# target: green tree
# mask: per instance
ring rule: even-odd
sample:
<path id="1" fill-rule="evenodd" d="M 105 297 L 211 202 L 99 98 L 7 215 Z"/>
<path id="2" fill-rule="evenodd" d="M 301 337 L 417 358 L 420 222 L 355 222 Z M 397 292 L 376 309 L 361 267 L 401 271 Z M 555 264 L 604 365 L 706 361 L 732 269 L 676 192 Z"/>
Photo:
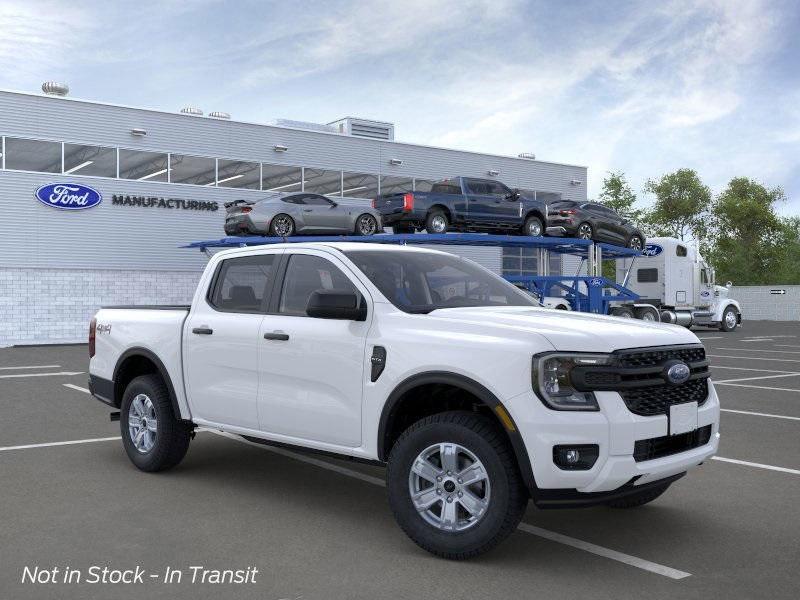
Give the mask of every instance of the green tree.
<path id="1" fill-rule="evenodd" d="M 603 182 L 603 187 L 598 199 L 600 203 L 627 218 L 636 221 L 641 217 L 642 211 L 633 207 L 637 199 L 635 194 L 632 190 L 623 172 L 620 171 L 616 172 L 608 172 L 606 177 Z"/>
<path id="2" fill-rule="evenodd" d="M 796 268 L 791 262 L 796 259 L 798 240 L 798 224 L 796 219 L 781 220 L 775 212 L 775 203 L 786 200 L 782 188 L 768 188 L 746 177 L 738 177 L 731 180 L 725 190 L 717 196 L 711 210 L 713 230 L 713 243 L 709 258 L 715 267 L 720 281 L 732 280 L 739 285 L 781 283 L 780 278 L 791 277 Z"/>
<path id="3" fill-rule="evenodd" d="M 654 206 L 644 214 L 644 225 L 650 235 L 660 235 L 676 237 L 682 240 L 693 239 L 702 241 L 708 234 L 708 213 L 712 198 L 710 189 L 704 185 L 694 170 L 684 168 L 663 176 L 658 180 L 647 180 L 643 190 L 655 196 Z"/>

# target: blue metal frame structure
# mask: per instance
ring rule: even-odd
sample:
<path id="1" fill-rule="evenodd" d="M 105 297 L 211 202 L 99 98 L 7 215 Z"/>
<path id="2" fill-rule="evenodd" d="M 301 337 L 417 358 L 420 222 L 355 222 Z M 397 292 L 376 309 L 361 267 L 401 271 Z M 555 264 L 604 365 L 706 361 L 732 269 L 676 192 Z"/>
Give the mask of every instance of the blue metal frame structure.
<path id="1" fill-rule="evenodd" d="M 639 256 L 641 252 L 631 249 L 587 240 L 568 238 L 477 234 L 473 233 L 450 233 L 446 234 L 380 234 L 368 237 L 354 236 L 298 236 L 286 238 L 253 236 L 227 237 L 216 240 L 197 241 L 181 247 L 196 249 L 206 252 L 210 249 L 217 249 L 289 243 L 330 242 L 352 242 L 409 245 L 437 245 L 482 246 L 541 249 L 562 254 L 588 257 L 598 247 L 603 258 L 627 258 Z M 639 296 L 625 287 L 602 276 L 537 275 L 533 276 L 504 276 L 509 281 L 541 297 L 563 295 L 575 311 L 608 314 L 612 302 L 639 300 Z"/>

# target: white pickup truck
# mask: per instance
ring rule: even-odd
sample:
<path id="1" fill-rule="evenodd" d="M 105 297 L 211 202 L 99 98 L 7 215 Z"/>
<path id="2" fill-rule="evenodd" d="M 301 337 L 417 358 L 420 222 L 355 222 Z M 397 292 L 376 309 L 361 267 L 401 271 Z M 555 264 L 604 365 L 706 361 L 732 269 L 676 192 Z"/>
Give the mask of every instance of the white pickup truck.
<path id="1" fill-rule="evenodd" d="M 294 243 L 227 250 L 212 256 L 190 306 L 124 307 L 102 308 L 90 327 L 90 389 L 97 398 L 119 410 L 122 437 L 129 459 L 141 470 L 156 471 L 176 466 L 184 457 L 195 427 L 213 428 L 270 444 L 286 445 L 386 464 L 390 505 L 401 527 L 420 547 L 446 558 L 467 558 L 489 550 L 517 526 L 530 499 L 542 509 L 602 504 L 625 509 L 653 501 L 681 476 L 713 455 L 718 449 L 719 402 L 711 381 L 704 349 L 695 335 L 681 326 L 539 308 L 528 295 L 477 264 L 441 251 L 363 243 Z"/>

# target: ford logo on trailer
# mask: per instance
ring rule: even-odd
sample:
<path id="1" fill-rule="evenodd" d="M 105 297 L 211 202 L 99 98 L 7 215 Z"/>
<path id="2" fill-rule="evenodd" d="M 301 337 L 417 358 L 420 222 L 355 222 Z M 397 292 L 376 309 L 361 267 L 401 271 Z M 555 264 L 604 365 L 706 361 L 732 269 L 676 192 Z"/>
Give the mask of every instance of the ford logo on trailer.
<path id="1" fill-rule="evenodd" d="M 646 257 L 655 257 L 663 252 L 663 247 L 657 244 L 646 244 L 645 248 L 642 251 L 642 255 Z"/>
<path id="2" fill-rule="evenodd" d="M 603 286 L 603 279 L 601 278 L 596 277 L 588 280 L 588 285 L 591 287 L 599 287 Z"/>
<path id="3" fill-rule="evenodd" d="M 102 202 L 102 195 L 97 191 L 90 187 L 78 184 L 68 183 L 58 183 L 45 185 L 38 188 L 35 193 L 36 198 L 45 205 L 64 210 L 78 210 L 92 208 Z"/>
<path id="4" fill-rule="evenodd" d="M 691 372 L 689 366 L 681 361 L 674 363 L 666 369 L 666 378 L 668 382 L 674 385 L 679 385 L 685 382 L 690 378 Z"/>

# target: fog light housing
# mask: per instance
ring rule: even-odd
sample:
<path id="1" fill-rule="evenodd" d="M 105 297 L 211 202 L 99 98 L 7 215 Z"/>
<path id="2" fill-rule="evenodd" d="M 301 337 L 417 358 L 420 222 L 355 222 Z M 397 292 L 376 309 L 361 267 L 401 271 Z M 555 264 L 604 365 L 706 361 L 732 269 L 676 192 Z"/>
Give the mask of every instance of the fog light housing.
<path id="1" fill-rule="evenodd" d="M 599 446 L 595 444 L 590 444 L 586 445 L 558 445 L 553 447 L 553 461 L 556 466 L 563 470 L 588 470 L 592 468 L 598 459 L 599 453 Z"/>

